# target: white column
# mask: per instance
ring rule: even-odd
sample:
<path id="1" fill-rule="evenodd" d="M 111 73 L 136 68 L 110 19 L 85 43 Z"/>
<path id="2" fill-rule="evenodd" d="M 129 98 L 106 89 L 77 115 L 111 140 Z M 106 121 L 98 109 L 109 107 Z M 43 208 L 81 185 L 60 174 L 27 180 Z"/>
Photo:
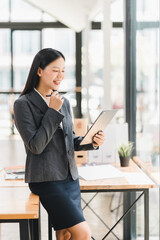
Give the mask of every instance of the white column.
<path id="1" fill-rule="evenodd" d="M 110 6 L 110 0 L 103 0 L 103 11 L 104 19 L 102 23 L 103 36 L 104 54 L 103 73 L 104 92 L 104 98 L 103 107 L 104 109 L 108 109 L 112 108 L 111 99 L 111 78 L 110 74 L 111 70 L 111 66 L 110 47 L 111 29 Z"/>
<path id="2" fill-rule="evenodd" d="M 86 16 L 86 26 L 84 30 L 84 79 L 87 92 L 86 98 L 87 102 L 87 113 L 85 117 L 87 118 L 90 123 L 89 107 L 89 95 L 90 79 L 90 69 L 89 52 L 89 34 L 91 27 L 91 21 L 90 23 L 89 18 L 90 17 Z"/>

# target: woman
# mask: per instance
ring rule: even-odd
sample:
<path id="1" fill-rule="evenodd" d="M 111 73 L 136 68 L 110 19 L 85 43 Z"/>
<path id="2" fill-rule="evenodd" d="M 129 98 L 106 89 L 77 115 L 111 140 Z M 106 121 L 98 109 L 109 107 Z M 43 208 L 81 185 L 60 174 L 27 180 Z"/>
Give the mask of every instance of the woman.
<path id="1" fill-rule="evenodd" d="M 87 240 L 91 239 L 91 233 L 82 213 L 80 191 L 77 167 L 74 156 L 74 151 L 87 150 L 92 150 L 103 144 L 104 140 L 104 132 L 94 135 L 94 144 L 80 145 L 79 144 L 83 137 L 76 137 L 73 131 L 73 127 L 69 101 L 64 97 L 58 93 L 59 86 L 64 78 L 65 72 L 65 58 L 61 52 L 50 48 L 46 48 L 37 53 L 33 61 L 25 87 L 20 96 L 15 102 L 14 106 L 15 122 L 17 128 L 24 142 L 27 155 L 26 161 L 25 178 L 25 182 L 29 183 L 29 187 L 32 192 L 40 196 L 40 201 L 48 213 L 51 221 L 56 232 L 56 236 L 58 240 L 70 239 L 77 240 Z"/>

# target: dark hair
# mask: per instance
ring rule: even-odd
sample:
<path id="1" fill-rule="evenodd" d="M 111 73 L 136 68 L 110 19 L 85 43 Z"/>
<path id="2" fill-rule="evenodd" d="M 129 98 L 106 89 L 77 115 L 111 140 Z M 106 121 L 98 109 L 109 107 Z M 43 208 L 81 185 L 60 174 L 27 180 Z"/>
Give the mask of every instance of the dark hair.
<path id="1" fill-rule="evenodd" d="M 38 86 L 39 81 L 39 77 L 37 73 L 39 66 L 42 70 L 43 69 L 53 61 L 61 57 L 65 60 L 65 59 L 64 55 L 60 52 L 54 49 L 50 48 L 46 48 L 41 50 L 35 55 L 35 56 L 29 72 L 29 74 L 24 88 L 22 92 L 21 91 L 21 96 L 25 94 L 30 92 L 32 90 Z"/>

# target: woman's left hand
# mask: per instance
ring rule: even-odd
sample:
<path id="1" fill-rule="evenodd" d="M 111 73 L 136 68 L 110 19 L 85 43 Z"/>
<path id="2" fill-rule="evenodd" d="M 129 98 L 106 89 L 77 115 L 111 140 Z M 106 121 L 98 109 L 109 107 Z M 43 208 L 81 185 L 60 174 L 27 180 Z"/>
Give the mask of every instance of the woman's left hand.
<path id="1" fill-rule="evenodd" d="M 100 146 L 104 143 L 105 139 L 105 136 L 103 131 L 101 131 L 97 132 L 93 137 L 93 142 L 94 140 L 93 145 L 93 146 L 98 147 L 96 146 Z"/>

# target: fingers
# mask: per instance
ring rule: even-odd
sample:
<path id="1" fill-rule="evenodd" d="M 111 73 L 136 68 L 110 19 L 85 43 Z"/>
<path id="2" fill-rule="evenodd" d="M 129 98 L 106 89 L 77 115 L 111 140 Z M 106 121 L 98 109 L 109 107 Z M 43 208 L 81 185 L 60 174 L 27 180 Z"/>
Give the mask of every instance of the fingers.
<path id="1" fill-rule="evenodd" d="M 51 97 L 55 97 L 61 99 L 62 101 L 63 97 L 62 95 L 57 92 L 59 91 L 55 91 L 51 93 Z"/>
<path id="2" fill-rule="evenodd" d="M 104 131 L 100 131 L 96 133 L 93 138 L 93 141 L 99 146 L 103 144 L 105 140 L 105 136 L 103 132 Z"/>
<path id="3" fill-rule="evenodd" d="M 51 93 L 50 102 L 49 103 L 49 107 L 50 107 L 58 111 L 59 111 L 59 110 L 62 106 L 64 101 L 63 96 L 64 95 L 61 95 L 57 92 L 59 91 L 55 91 Z"/>
<path id="4" fill-rule="evenodd" d="M 98 139 L 105 139 L 105 136 L 103 132 L 101 131 L 97 132 L 94 136 L 95 137 Z"/>
<path id="5" fill-rule="evenodd" d="M 104 136 L 104 132 L 101 130 L 96 133 L 103 136 Z"/>
<path id="6" fill-rule="evenodd" d="M 59 94 L 58 91 L 52 91 L 51 94 L 51 96 L 55 96 Z"/>
<path id="7" fill-rule="evenodd" d="M 62 100 L 63 98 L 63 96 L 62 95 L 58 95 L 57 97 Z"/>
<path id="8" fill-rule="evenodd" d="M 102 145 L 104 143 L 104 139 L 100 138 L 99 138 L 95 136 L 94 138 L 94 142 L 98 144 L 98 145 Z"/>

